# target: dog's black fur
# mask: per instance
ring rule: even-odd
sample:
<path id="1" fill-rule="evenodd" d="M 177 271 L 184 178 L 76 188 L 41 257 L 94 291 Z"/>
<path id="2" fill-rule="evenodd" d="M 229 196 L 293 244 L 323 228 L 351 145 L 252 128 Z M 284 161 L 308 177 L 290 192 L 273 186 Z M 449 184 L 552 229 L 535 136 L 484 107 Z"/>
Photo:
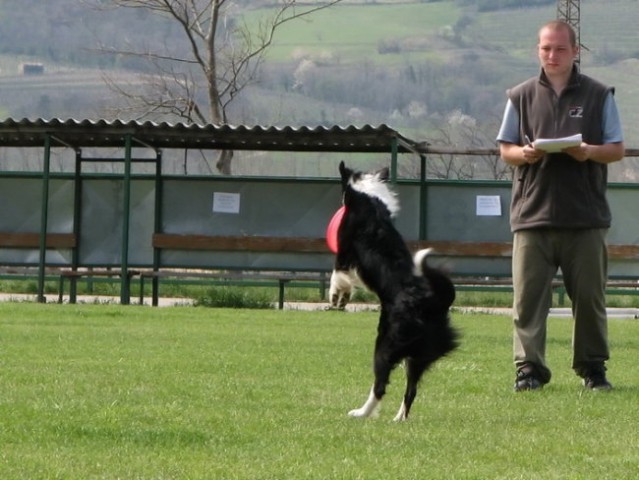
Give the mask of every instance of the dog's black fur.
<path id="1" fill-rule="evenodd" d="M 406 420 L 417 392 L 418 384 L 424 372 L 436 361 L 457 347 L 457 334 L 450 324 L 448 313 L 455 296 L 454 286 L 445 273 L 428 266 L 426 258 L 428 252 L 422 250 L 413 258 L 392 219 L 398 208 L 394 194 L 388 187 L 388 168 L 372 173 L 354 172 L 341 162 L 339 168 L 342 179 L 343 201 L 346 210 L 338 232 L 338 250 L 333 277 L 357 275 L 365 285 L 379 297 L 381 309 L 374 355 L 374 369 L 375 381 L 368 400 L 360 409 L 352 410 L 349 415 L 357 417 L 367 417 L 375 414 L 385 392 L 392 370 L 404 359 L 407 382 L 403 403 L 394 420 Z"/>

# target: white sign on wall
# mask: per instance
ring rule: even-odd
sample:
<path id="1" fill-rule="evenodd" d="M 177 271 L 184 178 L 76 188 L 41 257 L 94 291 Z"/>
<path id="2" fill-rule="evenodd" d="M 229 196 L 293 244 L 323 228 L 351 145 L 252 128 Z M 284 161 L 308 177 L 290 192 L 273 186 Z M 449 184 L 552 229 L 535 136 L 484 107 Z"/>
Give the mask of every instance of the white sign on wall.
<path id="1" fill-rule="evenodd" d="M 501 205 L 501 200 L 499 195 L 493 195 L 489 196 L 483 195 L 478 195 L 476 198 L 476 216 L 502 216 Z"/>
<path id="2" fill-rule="evenodd" d="M 213 212 L 218 213 L 239 214 L 240 210 L 240 193 L 214 192 L 213 197 Z"/>

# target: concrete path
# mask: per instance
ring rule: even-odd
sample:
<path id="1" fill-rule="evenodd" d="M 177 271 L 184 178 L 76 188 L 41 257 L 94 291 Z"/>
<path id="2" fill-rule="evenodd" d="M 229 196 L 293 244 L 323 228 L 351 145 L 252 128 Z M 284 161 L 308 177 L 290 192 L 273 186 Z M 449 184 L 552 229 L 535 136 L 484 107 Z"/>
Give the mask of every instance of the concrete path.
<path id="1" fill-rule="evenodd" d="M 329 309 L 329 303 L 297 302 L 284 302 L 284 310 L 320 311 Z M 512 310 L 508 308 L 471 307 L 455 307 L 456 311 L 467 313 L 482 313 L 496 315 L 512 316 Z M 608 318 L 639 319 L 639 308 L 607 308 Z M 119 304 L 119 297 L 107 296 L 78 296 L 77 302 L 81 304 Z M 30 294 L 0 294 L 0 302 L 12 301 L 17 302 L 36 302 L 36 295 Z M 159 298 L 159 307 L 180 306 L 190 306 L 194 304 L 193 299 L 177 298 Z M 376 304 L 353 303 L 347 305 L 346 312 L 372 311 L 378 311 L 380 307 Z M 571 318 L 571 308 L 551 308 L 550 317 Z M 58 298 L 57 294 L 46 295 L 47 303 L 56 303 Z M 138 298 L 131 298 L 131 305 L 138 305 Z M 151 298 L 145 298 L 144 304 L 150 306 Z M 67 297 L 64 302 L 69 302 Z"/>
<path id="2" fill-rule="evenodd" d="M 112 296 L 91 296 L 79 295 L 77 298 L 77 304 L 119 304 L 121 298 Z M 18 302 L 37 302 L 37 295 L 31 294 L 0 293 L 0 302 L 5 302 L 9 301 Z M 181 298 L 159 298 L 159 307 L 178 306 L 182 305 L 187 306 L 193 305 L 193 300 Z M 58 294 L 50 294 L 45 296 L 47 303 L 57 303 L 58 299 Z M 138 298 L 131 297 L 131 305 L 139 305 Z M 151 304 L 151 298 L 144 298 L 144 304 L 150 306 Z M 68 296 L 64 298 L 64 303 L 68 303 Z"/>

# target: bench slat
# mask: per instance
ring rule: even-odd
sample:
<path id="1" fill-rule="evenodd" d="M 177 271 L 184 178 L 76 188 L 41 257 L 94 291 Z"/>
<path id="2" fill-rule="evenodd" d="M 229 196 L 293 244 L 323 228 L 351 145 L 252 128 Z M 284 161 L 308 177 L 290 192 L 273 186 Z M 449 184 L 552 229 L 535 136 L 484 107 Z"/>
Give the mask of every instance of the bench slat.
<path id="1" fill-rule="evenodd" d="M 0 233 L 0 247 L 9 248 L 38 248 L 40 245 L 40 233 Z M 77 243 L 75 234 L 69 233 L 50 233 L 46 235 L 46 246 L 49 248 L 75 248 Z"/>
<path id="2" fill-rule="evenodd" d="M 622 259 L 635 260 L 639 259 L 639 245 L 631 245 L 628 244 L 624 245 L 608 245 L 608 250 L 609 258 L 614 259 Z"/>
<path id="3" fill-rule="evenodd" d="M 324 238 L 284 237 L 249 236 L 219 236 L 199 235 L 165 234 L 153 234 L 152 245 L 156 248 L 165 249 L 188 250 L 234 251 L 277 252 L 286 253 L 328 253 L 329 249 Z"/>
<path id="4" fill-rule="evenodd" d="M 416 250 L 424 248 L 433 248 L 435 254 L 446 256 L 496 257 L 512 257 L 512 242 L 469 242 L 447 241 L 420 241 L 418 242 L 409 242 L 409 249 Z M 615 245 L 608 245 L 608 254 L 610 259 L 622 259 L 635 260 L 639 259 L 639 245 L 627 244 L 617 244 Z"/>
<path id="5" fill-rule="evenodd" d="M 408 242 L 409 248 L 413 251 L 426 248 L 433 248 L 436 255 L 451 256 L 505 257 L 510 257 L 512 254 L 512 243 L 508 242 L 470 242 L 448 241 L 430 241 L 426 241 Z"/>

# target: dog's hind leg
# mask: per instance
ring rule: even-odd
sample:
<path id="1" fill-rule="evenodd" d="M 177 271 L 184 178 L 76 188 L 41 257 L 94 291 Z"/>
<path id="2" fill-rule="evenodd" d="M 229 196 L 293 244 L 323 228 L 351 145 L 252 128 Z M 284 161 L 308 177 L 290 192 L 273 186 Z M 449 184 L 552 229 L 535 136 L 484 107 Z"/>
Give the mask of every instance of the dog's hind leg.
<path id="1" fill-rule="evenodd" d="M 428 365 L 423 361 L 410 358 L 405 359 L 406 378 L 406 389 L 402 403 L 394 419 L 395 422 L 407 420 L 410 410 L 417 393 L 417 387 L 422 376 Z"/>
<path id="2" fill-rule="evenodd" d="M 355 417 L 364 417 L 362 418 L 371 417 L 375 418 L 378 416 L 382 398 L 385 393 L 385 388 L 388 383 L 388 379 L 389 375 L 387 374 L 385 378 L 379 379 L 376 378 L 375 382 L 364 405 L 358 409 L 351 410 L 348 416 Z"/>
<path id="3" fill-rule="evenodd" d="M 349 415 L 355 417 L 365 417 L 376 416 L 387 387 L 392 369 L 395 364 L 388 356 L 389 347 L 385 329 L 381 327 L 376 342 L 374 358 L 374 367 L 375 381 L 371 390 L 368 398 L 362 407 L 349 412 Z M 386 323 L 382 321 L 382 326 Z"/>

